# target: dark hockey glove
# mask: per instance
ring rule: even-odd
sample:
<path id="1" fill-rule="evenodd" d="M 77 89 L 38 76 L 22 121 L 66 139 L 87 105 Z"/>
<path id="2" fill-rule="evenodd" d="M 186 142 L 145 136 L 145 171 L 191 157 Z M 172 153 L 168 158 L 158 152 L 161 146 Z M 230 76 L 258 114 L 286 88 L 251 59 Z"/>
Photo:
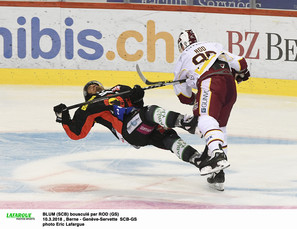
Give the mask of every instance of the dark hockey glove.
<path id="1" fill-rule="evenodd" d="M 249 73 L 248 69 L 243 70 L 239 72 L 238 72 L 233 69 L 232 68 L 232 73 L 235 78 L 235 79 L 237 82 L 238 83 L 242 83 L 240 82 L 248 80 L 250 76 L 250 71 Z"/>
<path id="2" fill-rule="evenodd" d="M 139 85 L 135 85 L 131 91 L 130 98 L 132 103 L 136 103 L 142 100 L 144 96 L 144 91 Z"/>
<path id="3" fill-rule="evenodd" d="M 56 122 L 61 123 L 66 123 L 69 119 L 70 121 L 70 117 L 69 112 L 66 108 L 68 107 L 66 105 L 61 103 L 61 104 L 58 105 L 53 108 L 54 111 L 56 116 Z"/>

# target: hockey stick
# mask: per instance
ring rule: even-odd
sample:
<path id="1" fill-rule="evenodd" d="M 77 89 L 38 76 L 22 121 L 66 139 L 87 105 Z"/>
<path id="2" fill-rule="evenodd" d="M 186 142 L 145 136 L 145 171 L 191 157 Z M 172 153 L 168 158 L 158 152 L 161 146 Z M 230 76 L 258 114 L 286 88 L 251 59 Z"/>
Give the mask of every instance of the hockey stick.
<path id="1" fill-rule="evenodd" d="M 166 83 L 166 85 L 174 84 L 178 83 L 182 83 L 186 82 L 186 79 L 179 80 L 173 81 L 157 81 L 153 82 L 148 80 L 143 74 L 140 69 L 138 64 L 136 64 L 136 69 L 139 76 L 146 85 L 153 85 L 162 83 Z"/>
<path id="2" fill-rule="evenodd" d="M 129 91 L 126 91 L 115 94 L 108 96 L 106 96 L 98 98 L 84 102 L 76 104 L 66 107 L 63 111 L 69 110 L 80 107 L 81 106 L 87 105 L 95 103 L 102 101 L 104 101 L 106 99 L 115 97 L 130 93 L 131 91 L 132 90 L 127 90 Z"/>
<path id="3" fill-rule="evenodd" d="M 144 89 L 142 90 L 147 90 L 165 86 L 170 85 L 176 84 L 178 83 L 182 83 L 186 82 L 186 79 L 179 80 L 173 81 L 158 81 L 154 82 L 148 81 L 142 73 L 137 63 L 136 65 L 136 69 L 138 74 L 145 84 L 150 85 L 150 86 L 142 88 Z M 76 108 L 82 106 L 95 103 L 102 101 L 106 99 L 115 97 L 130 93 L 131 91 L 132 90 L 127 90 L 129 91 L 126 91 L 115 94 L 108 96 L 98 98 L 84 102 L 72 105 L 68 107 L 63 110 L 64 111 Z"/>
<path id="4" fill-rule="evenodd" d="M 107 99 L 123 95 L 127 94 L 131 92 L 131 90 L 127 90 L 129 91 L 126 91 L 110 95 L 111 96 L 106 96 L 98 98 L 84 102 L 76 104 L 70 106 L 65 108 L 63 111 L 64 111 L 76 108 L 82 106 L 91 104 L 106 100 L 104 99 Z M 143 90 L 147 90 L 165 86 L 170 85 L 172 84 L 172 80 L 171 82 L 167 82 L 166 81 L 156 84 L 146 87 L 142 88 Z"/>

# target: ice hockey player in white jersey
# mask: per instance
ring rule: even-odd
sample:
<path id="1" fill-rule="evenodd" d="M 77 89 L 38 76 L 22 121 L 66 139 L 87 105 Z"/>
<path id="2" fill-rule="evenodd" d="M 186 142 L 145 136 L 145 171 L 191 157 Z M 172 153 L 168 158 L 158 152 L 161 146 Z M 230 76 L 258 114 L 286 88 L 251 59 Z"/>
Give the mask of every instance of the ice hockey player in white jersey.
<path id="1" fill-rule="evenodd" d="M 174 90 L 181 103 L 193 105 L 193 110 L 194 116 L 198 117 L 198 124 L 196 132 L 200 134 L 205 138 L 208 149 L 208 156 L 213 157 L 217 154 L 227 154 L 227 133 L 226 128 L 231 111 L 237 97 L 236 84 L 249 79 L 250 75 L 245 57 L 237 56 L 223 49 L 222 45 L 218 43 L 208 42 L 199 42 L 195 33 L 191 30 L 185 30 L 180 33 L 178 40 L 178 47 L 181 54 L 176 64 L 174 71 L 174 80 L 186 79 L 186 83 L 174 85 Z M 224 191 L 225 174 L 223 170 L 212 174 L 207 179 L 210 186 L 220 191 Z M 191 89 L 198 89 L 196 93 Z"/>

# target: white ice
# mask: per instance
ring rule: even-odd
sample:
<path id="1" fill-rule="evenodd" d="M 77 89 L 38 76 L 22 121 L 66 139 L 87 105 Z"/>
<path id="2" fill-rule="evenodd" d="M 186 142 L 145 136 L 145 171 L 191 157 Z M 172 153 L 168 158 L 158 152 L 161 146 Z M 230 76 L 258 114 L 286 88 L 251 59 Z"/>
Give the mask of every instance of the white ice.
<path id="1" fill-rule="evenodd" d="M 228 128 L 229 138 L 228 158 L 231 165 L 226 171 L 225 191 L 221 192 L 209 189 L 205 177 L 200 176 L 197 168 L 180 160 L 170 152 L 158 149 L 150 146 L 137 149 L 120 142 L 101 126 L 94 126 L 89 136 L 79 141 L 72 141 L 65 134 L 60 124 L 56 123 L 53 107 L 62 102 L 69 106 L 83 101 L 81 87 L 57 86 L 46 86 L 2 85 L 0 89 L 0 172 L 0 208 L 67 208 L 82 209 L 86 208 L 109 209 L 297 209 L 297 97 L 272 96 L 239 94 L 230 119 Z M 179 103 L 172 89 L 155 89 L 146 91 L 145 104 L 156 104 L 164 108 L 185 113 L 191 113 L 191 107 Z M 177 130 L 186 141 L 199 150 L 204 149 L 204 141 L 196 135 L 191 135 L 182 130 Z"/>

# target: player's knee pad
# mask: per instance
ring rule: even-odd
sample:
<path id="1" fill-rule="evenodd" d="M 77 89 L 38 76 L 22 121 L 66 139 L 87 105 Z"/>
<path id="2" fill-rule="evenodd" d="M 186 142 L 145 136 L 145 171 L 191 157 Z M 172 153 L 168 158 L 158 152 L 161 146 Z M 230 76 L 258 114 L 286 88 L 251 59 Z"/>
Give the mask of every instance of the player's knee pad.
<path id="1" fill-rule="evenodd" d="M 179 115 L 180 114 L 172 111 L 168 111 L 160 107 L 155 105 L 151 105 L 150 107 L 149 105 L 145 115 L 146 119 L 151 122 L 156 123 L 164 127 L 170 128 L 175 127 L 176 120 Z"/>
<path id="2" fill-rule="evenodd" d="M 198 127 L 200 131 L 204 136 L 206 132 L 211 129 L 219 129 L 219 124 L 217 120 L 211 116 L 205 115 L 201 115 L 203 116 L 199 116 L 198 123 Z"/>

